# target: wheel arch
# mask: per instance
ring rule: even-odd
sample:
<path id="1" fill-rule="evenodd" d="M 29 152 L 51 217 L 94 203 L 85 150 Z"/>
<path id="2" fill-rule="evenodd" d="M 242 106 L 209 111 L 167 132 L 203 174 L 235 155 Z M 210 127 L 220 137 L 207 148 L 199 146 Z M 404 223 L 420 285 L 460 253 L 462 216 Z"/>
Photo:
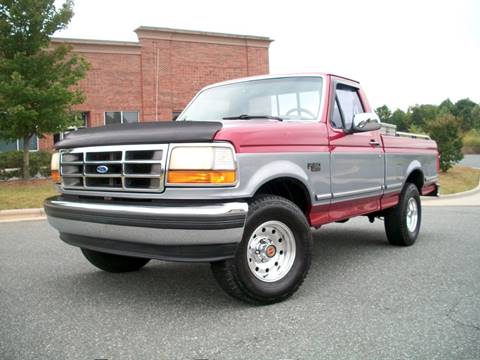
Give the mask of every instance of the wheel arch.
<path id="1" fill-rule="evenodd" d="M 405 188 L 406 184 L 409 183 L 413 183 L 417 188 L 420 194 L 424 183 L 425 179 L 421 164 L 418 160 L 414 160 L 409 166 L 407 170 L 407 175 L 404 182 L 402 189 Z"/>
<path id="2" fill-rule="evenodd" d="M 306 184 L 301 180 L 296 177 L 290 176 L 279 176 L 267 180 L 257 186 L 254 197 L 261 194 L 277 195 L 283 197 L 297 205 L 304 214 L 308 217 L 312 204 L 312 200 Z"/>

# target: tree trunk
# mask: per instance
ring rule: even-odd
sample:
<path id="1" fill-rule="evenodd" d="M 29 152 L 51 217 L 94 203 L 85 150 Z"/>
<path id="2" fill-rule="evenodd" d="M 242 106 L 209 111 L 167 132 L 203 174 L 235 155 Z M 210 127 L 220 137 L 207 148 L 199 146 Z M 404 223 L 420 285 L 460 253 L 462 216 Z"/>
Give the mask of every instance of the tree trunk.
<path id="1" fill-rule="evenodd" d="M 23 179 L 26 180 L 30 179 L 29 158 L 29 146 L 32 136 L 25 136 L 23 139 Z"/>

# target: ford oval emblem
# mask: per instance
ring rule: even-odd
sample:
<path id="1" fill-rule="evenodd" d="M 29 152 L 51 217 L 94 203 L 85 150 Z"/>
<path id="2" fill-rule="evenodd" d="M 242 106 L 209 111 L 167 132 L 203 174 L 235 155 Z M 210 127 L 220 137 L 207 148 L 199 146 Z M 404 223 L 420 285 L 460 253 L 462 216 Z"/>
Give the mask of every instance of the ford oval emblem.
<path id="1" fill-rule="evenodd" d="M 109 169 L 106 165 L 99 165 L 96 169 L 97 173 L 101 174 L 105 174 L 108 173 Z"/>

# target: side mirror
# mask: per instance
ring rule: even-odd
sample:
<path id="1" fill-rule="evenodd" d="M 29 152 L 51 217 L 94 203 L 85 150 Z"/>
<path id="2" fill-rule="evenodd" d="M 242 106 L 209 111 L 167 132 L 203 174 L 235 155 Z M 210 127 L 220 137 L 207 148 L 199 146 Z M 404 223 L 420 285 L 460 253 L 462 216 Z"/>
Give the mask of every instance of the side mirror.
<path id="1" fill-rule="evenodd" d="M 376 113 L 371 112 L 369 113 L 359 113 L 354 115 L 351 131 L 352 133 L 357 132 L 366 132 L 378 130 L 381 128 L 381 121 Z"/>

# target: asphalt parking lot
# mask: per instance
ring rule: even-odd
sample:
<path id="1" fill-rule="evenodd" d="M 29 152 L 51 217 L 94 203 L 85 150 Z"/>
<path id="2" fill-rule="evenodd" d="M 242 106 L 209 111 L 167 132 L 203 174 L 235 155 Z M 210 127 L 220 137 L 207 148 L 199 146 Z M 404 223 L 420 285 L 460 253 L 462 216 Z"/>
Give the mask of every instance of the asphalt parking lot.
<path id="1" fill-rule="evenodd" d="M 236 358 L 281 359 L 405 359 L 480 359 L 480 207 L 429 207 L 424 209 L 423 229 L 417 244 L 409 248 L 395 248 L 386 243 L 382 222 L 369 223 L 364 217 L 342 224 L 329 225 L 315 232 L 313 264 L 309 275 L 299 292 L 286 302 L 270 306 L 254 307 L 235 301 L 224 294 L 214 281 L 207 264 L 191 264 L 152 262 L 138 273 L 110 274 L 98 271 L 84 260 L 79 250 L 62 243 L 45 221 L 0 223 L 0 359 L 213 359 Z"/>
<path id="2" fill-rule="evenodd" d="M 464 154 L 464 158 L 460 163 L 460 165 L 472 167 L 480 168 L 480 155 L 478 154 L 466 154 L 465 156 Z"/>

